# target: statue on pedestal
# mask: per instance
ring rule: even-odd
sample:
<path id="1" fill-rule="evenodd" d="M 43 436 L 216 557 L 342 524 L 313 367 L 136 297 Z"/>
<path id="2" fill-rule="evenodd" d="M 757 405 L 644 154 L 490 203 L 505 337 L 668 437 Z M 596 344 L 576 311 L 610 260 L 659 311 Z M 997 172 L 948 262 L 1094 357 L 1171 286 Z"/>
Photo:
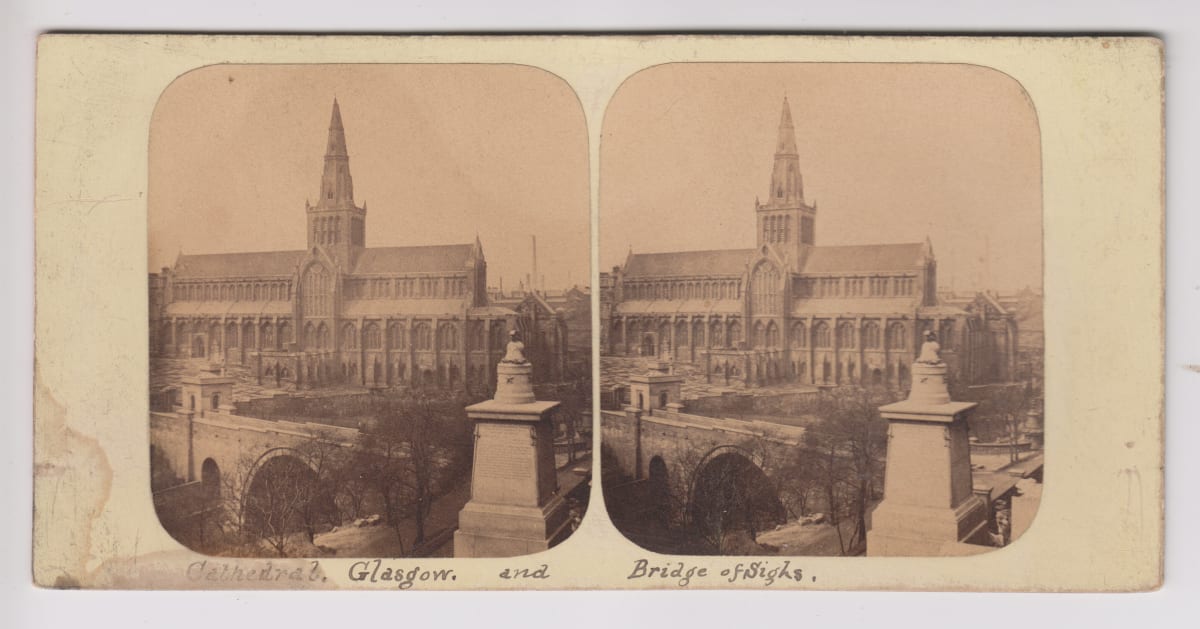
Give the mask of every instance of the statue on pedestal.
<path id="1" fill-rule="evenodd" d="M 523 354 L 524 344 L 516 338 L 517 333 L 515 329 L 509 331 L 510 340 L 506 347 L 506 353 L 501 362 L 511 364 L 527 364 L 529 362 Z"/>
<path id="2" fill-rule="evenodd" d="M 932 331 L 926 330 L 924 334 L 925 341 L 922 343 L 920 354 L 915 363 L 935 365 L 943 364 L 939 354 L 940 350 L 940 344 L 936 341 Z"/>

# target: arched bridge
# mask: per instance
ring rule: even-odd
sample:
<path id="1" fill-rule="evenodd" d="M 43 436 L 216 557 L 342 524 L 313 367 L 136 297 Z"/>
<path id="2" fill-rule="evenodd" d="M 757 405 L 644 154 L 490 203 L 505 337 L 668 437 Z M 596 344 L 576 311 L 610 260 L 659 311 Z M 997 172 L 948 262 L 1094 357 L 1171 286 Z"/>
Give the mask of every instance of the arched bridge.
<path id="1" fill-rule="evenodd" d="M 679 404 L 669 404 L 653 409 L 627 408 L 623 411 L 602 411 L 602 421 L 605 482 L 625 488 L 620 498 L 606 485 L 606 501 L 610 501 L 610 514 L 618 526 L 629 535 L 631 528 L 643 535 L 665 534 L 668 528 L 683 527 L 711 546 L 727 545 L 726 536 L 733 532 L 755 533 L 785 522 L 786 513 L 778 495 L 778 477 L 795 462 L 804 432 L 804 428 L 754 420 L 716 418 L 685 413 Z"/>
<path id="2" fill-rule="evenodd" d="M 309 476 L 318 472 L 313 466 L 319 452 L 351 447 L 358 441 L 358 429 L 311 422 L 261 419 L 239 415 L 230 401 L 232 392 L 227 378 L 203 376 L 185 383 L 169 402 L 172 410 L 150 412 L 151 466 L 155 506 L 164 527 L 183 542 L 188 543 L 198 517 L 221 508 L 221 499 L 250 491 L 263 470 L 282 470 L 281 474 Z"/>

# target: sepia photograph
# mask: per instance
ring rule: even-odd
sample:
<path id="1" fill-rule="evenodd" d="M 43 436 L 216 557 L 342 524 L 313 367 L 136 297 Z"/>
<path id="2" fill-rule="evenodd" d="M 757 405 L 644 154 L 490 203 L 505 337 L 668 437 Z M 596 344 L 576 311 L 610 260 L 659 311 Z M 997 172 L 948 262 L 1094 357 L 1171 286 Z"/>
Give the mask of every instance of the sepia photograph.
<path id="1" fill-rule="evenodd" d="M 650 551 L 686 555 L 946 556 L 979 553 L 1014 542 L 1033 524 L 1043 485 L 1042 207 L 1040 133 L 1033 105 L 1017 80 L 987 67 L 953 64 L 673 64 L 645 69 L 623 82 L 606 111 L 601 145 L 599 214 L 602 483 L 608 514 L 625 537 Z"/>
<path id="2" fill-rule="evenodd" d="M 1163 208 L 1163 42 L 1147 37 L 1047 37 L 719 35 L 403 36 L 141 34 L 45 34 L 37 48 L 32 465 L 30 561 L 33 585 L 46 590 L 598 590 L 1148 591 L 1163 585 Z"/>
<path id="3" fill-rule="evenodd" d="M 218 65 L 179 76 L 160 96 L 150 130 L 148 207 L 149 232 L 150 468 L 154 507 L 163 526 L 177 541 L 204 554 L 240 557 L 476 557 L 525 555 L 554 546 L 575 531 L 588 505 L 591 469 L 591 321 L 587 138 L 582 109 L 572 90 L 556 76 L 533 68 L 509 65 Z"/>

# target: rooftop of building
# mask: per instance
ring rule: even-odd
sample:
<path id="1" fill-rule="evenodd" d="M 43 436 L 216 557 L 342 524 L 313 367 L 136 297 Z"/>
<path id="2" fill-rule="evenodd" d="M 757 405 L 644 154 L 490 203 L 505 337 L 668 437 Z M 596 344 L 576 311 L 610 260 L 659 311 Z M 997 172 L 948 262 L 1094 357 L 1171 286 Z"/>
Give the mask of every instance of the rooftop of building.
<path id="1" fill-rule="evenodd" d="M 201 254 L 180 254 L 174 267 L 175 278 L 180 280 L 195 279 L 291 277 L 308 254 L 305 250 L 284 251 Z M 473 245 L 469 244 L 384 247 L 364 248 L 358 256 L 350 273 L 354 275 L 400 275 L 462 272 L 466 269 L 472 255 Z"/>
<path id="2" fill-rule="evenodd" d="M 925 245 L 921 243 L 849 245 L 839 246 L 818 246 L 812 247 L 799 274 L 833 274 L 911 271 L 920 267 L 925 259 Z M 747 267 L 759 254 L 757 249 L 714 250 L 631 254 L 623 271 L 626 279 L 641 279 L 675 277 L 707 277 L 740 276 L 746 271 Z"/>

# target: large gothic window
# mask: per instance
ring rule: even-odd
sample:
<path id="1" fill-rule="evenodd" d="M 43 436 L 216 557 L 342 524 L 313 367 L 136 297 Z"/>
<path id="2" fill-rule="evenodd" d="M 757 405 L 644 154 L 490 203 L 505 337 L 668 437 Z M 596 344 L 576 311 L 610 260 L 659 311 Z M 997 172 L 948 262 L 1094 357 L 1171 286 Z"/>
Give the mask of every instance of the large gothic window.
<path id="1" fill-rule="evenodd" d="M 280 345 L 282 347 L 294 342 L 292 329 L 290 323 L 286 321 L 281 321 L 278 326 L 278 333 L 277 337 Z"/>
<path id="2" fill-rule="evenodd" d="M 772 349 L 778 349 L 781 345 L 779 328 L 774 321 L 773 321 L 768 324 L 766 332 L 766 346 Z"/>
<path id="3" fill-rule="evenodd" d="M 321 350 L 328 350 L 332 348 L 331 337 L 331 333 L 328 326 L 324 323 L 321 323 L 317 329 L 317 344 Z"/>
<path id="4" fill-rule="evenodd" d="M 752 283 L 752 306 L 755 312 L 781 313 L 782 305 L 780 291 L 780 272 L 772 265 L 764 263 L 759 265 L 754 271 Z"/>
<path id="5" fill-rule="evenodd" d="M 273 349 L 276 347 L 275 343 L 274 326 L 268 322 L 262 323 L 260 340 L 262 349 Z"/>
<path id="6" fill-rule="evenodd" d="M 709 340 L 710 346 L 716 347 L 720 347 L 724 345 L 724 336 L 723 331 L 724 327 L 720 321 L 713 321 L 710 327 L 710 338 Z"/>
<path id="7" fill-rule="evenodd" d="M 354 325 L 352 323 L 348 323 L 343 326 L 342 343 L 342 347 L 345 349 L 357 349 L 358 345 L 357 332 Z"/>
<path id="8" fill-rule="evenodd" d="M 322 264 L 313 264 L 306 271 L 301 283 L 302 288 L 301 299 L 301 313 L 306 316 L 327 316 L 332 314 L 332 277 Z"/>

